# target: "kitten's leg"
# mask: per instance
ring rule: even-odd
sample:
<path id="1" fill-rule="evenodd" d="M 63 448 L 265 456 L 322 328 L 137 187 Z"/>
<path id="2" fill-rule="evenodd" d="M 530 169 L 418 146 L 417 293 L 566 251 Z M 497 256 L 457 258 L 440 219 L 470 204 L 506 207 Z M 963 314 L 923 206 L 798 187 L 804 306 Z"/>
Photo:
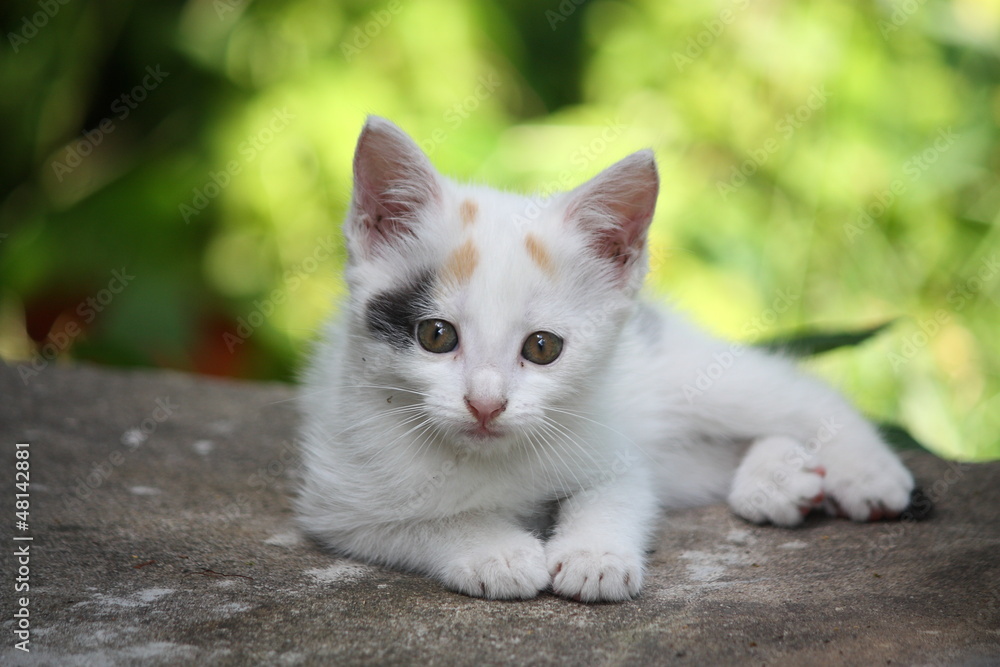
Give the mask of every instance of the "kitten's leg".
<path id="1" fill-rule="evenodd" d="M 534 597 L 549 584 L 543 545 L 539 539 L 501 516 L 479 513 L 470 513 L 442 519 L 404 523 L 380 524 L 327 536 L 326 542 L 336 549 L 361 559 L 425 573 L 438 579 L 450 589 L 472 596 L 494 599 L 525 599 Z"/>
<path id="2" fill-rule="evenodd" d="M 914 479 L 870 423 L 833 389 L 802 373 L 786 360 L 749 352 L 716 380 L 715 384 L 691 401 L 705 429 L 719 437 L 752 442 L 735 474 L 728 499 L 734 512 L 752 521 L 767 521 L 786 526 L 799 524 L 807 509 L 822 505 L 826 510 L 861 522 L 899 515 L 908 506 Z"/>
<path id="3" fill-rule="evenodd" d="M 640 470 L 633 470 L 595 488 L 580 492 L 561 502 L 555 531 L 545 548 L 553 593 L 580 601 L 617 601 L 632 598 L 638 594 L 642 584 L 645 552 L 658 511 L 658 504 L 645 476 Z"/>

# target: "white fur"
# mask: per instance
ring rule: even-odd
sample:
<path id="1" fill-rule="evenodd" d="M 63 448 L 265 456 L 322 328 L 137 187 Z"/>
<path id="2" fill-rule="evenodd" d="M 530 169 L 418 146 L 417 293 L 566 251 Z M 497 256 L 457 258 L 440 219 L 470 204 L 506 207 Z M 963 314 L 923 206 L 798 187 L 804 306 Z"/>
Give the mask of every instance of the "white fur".
<path id="1" fill-rule="evenodd" d="M 652 538 L 659 509 L 727 500 L 736 513 L 752 521 L 795 526 L 809 509 L 820 505 L 863 522 L 879 512 L 900 513 L 908 504 L 913 479 L 869 423 L 835 392 L 784 359 L 711 339 L 665 308 L 636 296 L 644 271 L 643 242 L 656 191 L 655 169 L 648 151 L 632 156 L 577 190 L 545 199 L 531 199 L 450 181 L 436 174 L 405 134 L 386 121 L 372 117 L 362 134 L 355 162 L 356 193 L 345 227 L 351 258 L 347 272 L 351 298 L 327 328 L 305 373 L 301 398 L 303 479 L 296 507 L 302 527 L 333 549 L 361 559 L 422 572 L 465 594 L 495 598 L 528 598 L 549 587 L 557 594 L 581 600 L 621 600 L 636 596 L 642 584 L 644 553 Z M 366 306 L 374 296 L 412 282 L 422 268 L 440 268 L 454 249 L 471 239 L 480 257 L 468 283 L 458 287 L 436 283 L 431 291 L 434 315 L 456 325 L 461 343 L 452 354 L 433 354 L 414 344 L 401 350 L 372 335 L 366 324 Z M 561 357 L 549 366 L 536 366 L 519 357 L 525 336 L 539 330 L 555 332 L 566 341 Z M 464 401 L 468 396 L 506 401 L 506 409 L 493 423 L 503 436 L 484 440 L 467 434 L 476 423 Z M 530 231 L 550 253 L 556 272 L 552 277 L 530 258 L 523 241 Z M 475 222 L 466 226 L 458 214 L 465 199 L 479 206 Z M 380 198 L 393 208 L 392 226 L 378 227 Z M 536 528 L 555 506 L 555 524 L 548 533 Z M 622 261 L 611 261 L 612 247 L 628 251 Z M 358 193 L 364 182 L 377 191 Z"/>

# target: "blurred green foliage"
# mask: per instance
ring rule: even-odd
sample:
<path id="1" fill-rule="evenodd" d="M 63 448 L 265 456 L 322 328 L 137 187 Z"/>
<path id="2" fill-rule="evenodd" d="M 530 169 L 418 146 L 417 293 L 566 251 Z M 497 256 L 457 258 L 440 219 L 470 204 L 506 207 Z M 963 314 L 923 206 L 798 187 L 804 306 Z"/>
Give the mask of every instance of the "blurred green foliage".
<path id="1" fill-rule="evenodd" d="M 651 246 L 651 290 L 662 291 L 712 331 L 743 341 L 767 340 L 797 329 L 858 330 L 896 319 L 892 327 L 861 346 L 841 349 L 808 362 L 875 416 L 900 422 L 943 455 L 976 459 L 1000 457 L 1000 238 L 1000 62 L 1000 4 L 995 0 L 908 0 L 867 3 L 725 0 L 705 2 L 491 2 L 166 0 L 43 0 L 3 5 L 0 114 L 6 142 L 0 182 L 0 354 L 44 366 L 63 358 L 170 367 L 242 377 L 290 379 L 309 340 L 343 288 L 339 275 L 344 256 L 337 230 L 349 198 L 352 148 L 366 113 L 386 115 L 412 133 L 444 173 L 509 188 L 540 190 L 571 187 L 632 151 L 651 145 L 658 152 L 663 184 Z"/>

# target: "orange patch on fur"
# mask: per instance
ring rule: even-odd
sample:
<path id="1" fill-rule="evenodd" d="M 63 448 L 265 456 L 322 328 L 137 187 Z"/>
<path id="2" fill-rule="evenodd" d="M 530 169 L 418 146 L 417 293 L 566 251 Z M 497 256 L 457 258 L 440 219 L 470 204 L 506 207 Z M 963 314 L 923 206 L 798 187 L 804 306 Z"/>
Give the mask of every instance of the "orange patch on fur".
<path id="1" fill-rule="evenodd" d="M 469 226 L 474 222 L 478 212 L 478 206 L 474 201 L 467 199 L 460 204 L 460 218 L 464 226 Z"/>
<path id="2" fill-rule="evenodd" d="M 470 239 L 464 243 L 451 253 L 444 267 L 442 275 L 444 280 L 459 285 L 463 285 L 470 279 L 478 264 L 479 258 L 478 250 Z"/>
<path id="3" fill-rule="evenodd" d="M 534 234 L 529 233 L 525 239 L 525 244 L 530 257 L 547 275 L 552 276 L 555 274 L 555 266 L 551 256 L 542 243 Z"/>

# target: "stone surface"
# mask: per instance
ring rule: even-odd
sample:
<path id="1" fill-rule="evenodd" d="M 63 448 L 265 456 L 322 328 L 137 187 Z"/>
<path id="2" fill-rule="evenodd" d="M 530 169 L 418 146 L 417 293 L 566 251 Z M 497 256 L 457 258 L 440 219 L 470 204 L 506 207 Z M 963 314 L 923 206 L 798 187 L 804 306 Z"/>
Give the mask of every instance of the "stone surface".
<path id="1" fill-rule="evenodd" d="M 489 602 L 454 594 L 425 578 L 339 559 L 300 537 L 292 523 L 288 475 L 294 460 L 292 389 L 283 385 L 227 382 L 166 372 L 52 366 L 25 381 L 15 367 L 0 366 L 0 432 L 4 461 L 3 498 L 9 514 L 0 524 L 3 572 L 1 663 L 14 665 L 175 664 L 610 664 L 1000 664 L 1000 463 L 961 466 L 918 453 L 906 457 L 938 509 L 922 523 L 859 524 L 817 517 L 796 531 L 748 525 L 718 505 L 674 513 L 665 520 L 641 598 L 622 604 L 585 605 L 545 595 L 527 602 Z M 18 594 L 12 593 L 17 564 L 14 549 L 30 543 L 30 654 L 13 649 Z M 30 442 L 30 531 L 14 531 L 14 444 Z M 34 537 L 33 542 L 13 542 L 13 533 Z"/>

